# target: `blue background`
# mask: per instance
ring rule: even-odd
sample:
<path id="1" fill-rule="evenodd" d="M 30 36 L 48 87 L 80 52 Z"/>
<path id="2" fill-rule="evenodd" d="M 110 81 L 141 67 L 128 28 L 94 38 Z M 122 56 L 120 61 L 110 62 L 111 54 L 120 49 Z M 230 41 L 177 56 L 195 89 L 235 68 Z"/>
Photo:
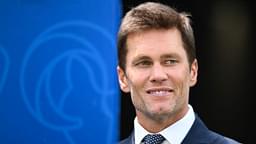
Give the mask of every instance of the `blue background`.
<path id="1" fill-rule="evenodd" d="M 119 92 L 116 74 L 116 67 L 117 63 L 116 54 L 116 35 L 120 21 L 121 13 L 121 2 L 117 0 L 17 0 L 2 0 L 0 3 L 0 143 L 3 144 L 39 144 L 43 143 L 48 144 L 110 144 L 118 141 L 119 123 Z"/>

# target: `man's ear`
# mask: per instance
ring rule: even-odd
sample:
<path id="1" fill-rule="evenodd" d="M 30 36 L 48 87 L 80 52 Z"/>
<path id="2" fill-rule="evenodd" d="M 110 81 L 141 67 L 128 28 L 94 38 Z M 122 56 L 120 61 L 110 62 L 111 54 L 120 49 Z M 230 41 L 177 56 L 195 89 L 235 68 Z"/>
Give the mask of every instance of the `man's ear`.
<path id="1" fill-rule="evenodd" d="M 195 85 L 197 82 L 198 68 L 198 63 L 196 58 L 191 65 L 190 76 L 190 85 L 191 87 Z"/>
<path id="2" fill-rule="evenodd" d="M 128 92 L 130 91 L 128 83 L 128 80 L 124 71 L 121 67 L 118 66 L 117 69 L 118 75 L 119 85 L 122 91 L 127 93 Z"/>

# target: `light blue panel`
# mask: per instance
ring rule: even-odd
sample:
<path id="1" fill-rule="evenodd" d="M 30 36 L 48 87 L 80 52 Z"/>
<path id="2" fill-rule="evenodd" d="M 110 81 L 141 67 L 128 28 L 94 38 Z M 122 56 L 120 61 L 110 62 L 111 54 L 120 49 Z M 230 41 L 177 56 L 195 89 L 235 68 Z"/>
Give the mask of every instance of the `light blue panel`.
<path id="1" fill-rule="evenodd" d="M 112 144 L 118 142 L 119 132 L 119 92 L 116 73 L 117 58 L 116 53 L 116 37 L 121 15 L 121 4 L 119 0 L 1 0 L 0 3 L 0 144 L 7 144 Z"/>

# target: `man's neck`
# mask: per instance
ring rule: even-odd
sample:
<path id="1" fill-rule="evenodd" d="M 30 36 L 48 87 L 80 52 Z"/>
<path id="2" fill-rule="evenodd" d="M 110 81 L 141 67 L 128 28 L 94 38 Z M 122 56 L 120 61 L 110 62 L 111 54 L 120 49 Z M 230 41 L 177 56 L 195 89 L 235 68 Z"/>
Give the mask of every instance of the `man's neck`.
<path id="1" fill-rule="evenodd" d="M 183 117 L 185 116 L 185 115 L 188 111 L 188 107 L 183 108 L 178 114 L 176 113 L 171 115 L 171 114 L 167 116 L 160 119 L 156 118 L 151 118 L 138 111 L 136 111 L 136 114 L 138 119 L 138 123 L 143 127 L 149 132 L 153 133 L 157 133 L 161 131 L 171 125 L 179 120 Z"/>

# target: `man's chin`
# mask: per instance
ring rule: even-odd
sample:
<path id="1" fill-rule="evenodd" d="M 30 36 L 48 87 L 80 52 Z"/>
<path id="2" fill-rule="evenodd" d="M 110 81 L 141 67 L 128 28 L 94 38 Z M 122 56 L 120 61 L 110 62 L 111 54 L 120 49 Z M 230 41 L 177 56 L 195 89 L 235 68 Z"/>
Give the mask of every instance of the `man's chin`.
<path id="1" fill-rule="evenodd" d="M 158 122 L 162 122 L 168 119 L 170 119 L 168 118 L 172 115 L 170 111 L 166 112 L 168 111 L 158 111 L 156 112 L 152 112 L 149 114 L 148 115 L 149 118 L 153 120 Z"/>

